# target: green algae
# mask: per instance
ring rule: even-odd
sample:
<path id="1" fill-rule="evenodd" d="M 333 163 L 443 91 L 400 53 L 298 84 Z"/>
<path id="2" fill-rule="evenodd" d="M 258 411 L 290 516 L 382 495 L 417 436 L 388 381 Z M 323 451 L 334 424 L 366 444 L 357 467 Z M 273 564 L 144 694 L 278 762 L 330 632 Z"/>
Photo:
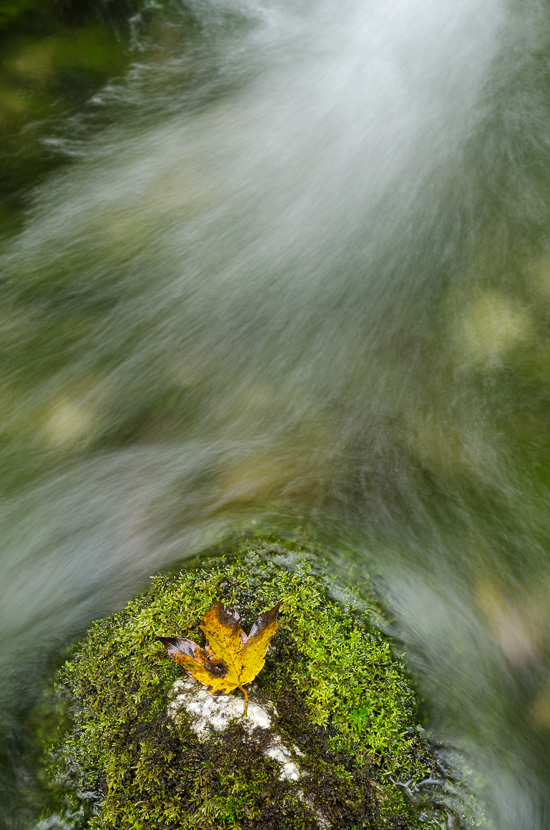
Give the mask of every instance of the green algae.
<path id="1" fill-rule="evenodd" d="M 94 624 L 82 642 L 76 645 L 58 673 L 36 716 L 38 735 L 45 749 L 41 764 L 42 791 L 40 796 L 43 820 L 67 821 L 70 827 L 121 830 L 218 828 L 228 830 L 258 830 L 266 828 L 413 828 L 423 823 L 395 781 L 417 782 L 433 774 L 435 762 L 415 721 L 415 697 L 403 665 L 393 652 L 389 640 L 368 622 L 368 617 L 330 599 L 323 579 L 313 572 L 307 549 L 294 549 L 292 567 L 288 567 L 289 550 L 274 541 L 239 543 L 240 554 L 205 560 L 175 574 L 154 576 L 150 590 L 129 603 L 122 612 Z M 202 644 L 201 617 L 219 599 L 238 610 L 246 632 L 258 615 L 281 598 L 280 627 L 267 655 L 266 664 L 251 688 L 251 701 L 274 703 L 277 714 L 273 725 L 287 745 L 297 748 L 302 776 L 300 782 L 280 780 L 278 763 L 264 755 L 266 735 L 258 729 L 251 738 L 238 720 L 201 744 L 184 714 L 175 724 L 166 713 L 171 688 L 183 671 L 167 657 L 154 635 L 183 634 Z"/>

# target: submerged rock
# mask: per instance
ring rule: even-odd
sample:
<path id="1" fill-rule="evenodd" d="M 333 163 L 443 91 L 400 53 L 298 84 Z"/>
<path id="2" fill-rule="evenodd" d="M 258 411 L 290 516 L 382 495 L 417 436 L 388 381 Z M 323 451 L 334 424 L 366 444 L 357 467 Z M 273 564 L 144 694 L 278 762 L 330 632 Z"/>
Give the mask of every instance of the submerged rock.
<path id="1" fill-rule="evenodd" d="M 323 578 L 312 573 L 306 551 L 297 549 L 290 569 L 286 547 L 257 541 L 238 545 L 238 556 L 206 560 L 174 575 L 154 577 L 152 588 L 113 617 L 95 623 L 82 642 L 76 645 L 55 678 L 39 712 L 37 731 L 44 748 L 42 762 L 42 815 L 39 827 L 94 828 L 98 830 L 271 830 L 354 828 L 401 830 L 425 826 L 426 806 L 421 815 L 406 798 L 406 787 L 437 776 L 435 761 L 414 718 L 415 700 L 406 672 L 387 638 L 369 623 L 369 607 L 360 613 L 330 599 Z M 240 612 L 245 630 L 259 614 L 281 599 L 280 626 L 268 650 L 266 664 L 249 688 L 250 702 L 246 719 L 241 692 L 213 697 L 166 655 L 154 636 L 182 635 L 203 644 L 199 621 L 218 599 Z M 436 808 L 430 808 L 430 821 L 439 823 Z"/>

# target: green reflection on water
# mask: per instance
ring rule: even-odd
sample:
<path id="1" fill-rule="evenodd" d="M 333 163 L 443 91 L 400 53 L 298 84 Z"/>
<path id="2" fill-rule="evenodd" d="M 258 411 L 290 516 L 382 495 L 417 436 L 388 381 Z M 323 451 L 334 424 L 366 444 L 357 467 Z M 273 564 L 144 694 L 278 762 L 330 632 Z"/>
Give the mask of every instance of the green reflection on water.
<path id="1" fill-rule="evenodd" d="M 55 0 L 13 0 L 2 4 L 0 11 L 0 155 L 0 230 L 9 231 L 19 224 L 21 211 L 28 206 L 30 190 L 43 176 L 68 160 L 55 146 L 55 137 L 61 119 L 66 119 L 82 111 L 93 94 L 107 82 L 123 73 L 133 55 L 132 39 L 128 19 L 130 12 L 139 10 L 140 0 L 127 0 L 123 2 L 59 2 Z"/>

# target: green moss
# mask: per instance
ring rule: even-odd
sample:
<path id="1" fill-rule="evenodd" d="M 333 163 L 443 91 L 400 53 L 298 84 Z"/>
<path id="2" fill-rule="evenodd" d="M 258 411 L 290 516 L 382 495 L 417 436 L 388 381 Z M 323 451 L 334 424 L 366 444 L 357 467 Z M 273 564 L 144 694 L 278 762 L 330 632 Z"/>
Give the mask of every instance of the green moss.
<path id="1" fill-rule="evenodd" d="M 263 543 L 239 544 L 245 555 L 211 559 L 171 576 L 154 576 L 150 590 L 111 618 L 97 622 L 63 665 L 37 719 L 46 748 L 42 764 L 44 816 L 56 814 L 69 819 L 74 827 L 121 830 L 219 828 L 253 830 L 271 828 L 315 828 L 319 826 L 308 804 L 315 803 L 335 828 L 416 828 L 419 820 L 394 780 L 418 781 L 433 773 L 433 760 L 415 725 L 415 699 L 403 666 L 392 652 L 389 641 L 349 607 L 331 601 L 322 579 L 313 573 L 305 550 L 295 553 L 292 571 L 281 564 L 288 561 L 288 550 L 273 542 Z M 166 656 L 155 635 L 183 634 L 201 643 L 200 618 L 219 598 L 240 612 L 246 632 L 260 613 L 283 597 L 279 626 L 264 667 L 252 687 L 251 700 L 274 702 L 277 711 L 274 726 L 287 745 L 300 749 L 301 782 L 281 781 L 277 762 L 264 756 L 265 733 L 257 729 L 251 739 L 239 721 L 201 744 L 183 716 L 176 726 L 166 713 L 169 691 L 183 671 Z"/>

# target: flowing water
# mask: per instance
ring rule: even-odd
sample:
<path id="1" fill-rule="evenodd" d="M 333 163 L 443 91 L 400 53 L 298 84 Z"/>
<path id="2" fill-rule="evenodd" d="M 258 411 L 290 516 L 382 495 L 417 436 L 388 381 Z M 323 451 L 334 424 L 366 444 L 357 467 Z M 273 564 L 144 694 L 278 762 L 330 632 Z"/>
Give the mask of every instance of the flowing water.
<path id="1" fill-rule="evenodd" d="M 130 21 L 131 54 L 125 71 L 46 129 L 39 140 L 57 156 L 56 168 L 36 187 L 22 217 L 6 229 L 2 251 L 0 411 L 2 577 L 0 683 L 5 776 L 3 818 L 7 827 L 23 826 L 10 810 L 17 801 L 21 719 L 62 648 L 94 618 L 121 606 L 155 572 L 235 528 L 261 520 L 273 528 L 312 528 L 332 560 L 335 578 L 359 579 L 366 568 L 377 568 L 425 701 L 428 724 L 434 736 L 466 757 L 494 830 L 546 830 L 550 825 L 550 541 L 548 530 L 550 479 L 550 14 L 547 2 L 494 0 L 192 0 L 161 5 L 146 1 Z"/>

